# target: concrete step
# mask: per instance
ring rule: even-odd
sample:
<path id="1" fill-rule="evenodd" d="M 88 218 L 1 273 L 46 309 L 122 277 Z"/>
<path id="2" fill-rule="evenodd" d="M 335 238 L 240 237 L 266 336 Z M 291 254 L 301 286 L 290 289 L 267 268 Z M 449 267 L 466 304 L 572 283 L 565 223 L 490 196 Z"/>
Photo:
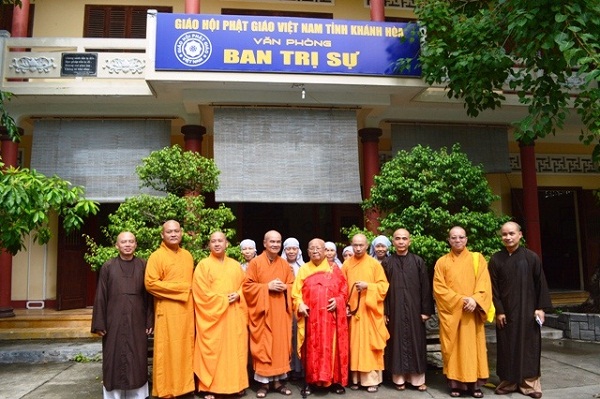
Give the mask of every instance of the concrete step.
<path id="1" fill-rule="evenodd" d="M 76 339 L 39 339 L 29 340 L 25 339 L 13 340 L 0 340 L 0 364 L 12 364 L 17 363 L 36 364 L 40 364 L 52 362 L 65 362 L 74 360 L 81 361 L 97 361 L 101 360 L 102 352 L 102 344 L 100 338 L 90 339 L 74 338 Z"/>
<path id="2" fill-rule="evenodd" d="M 89 325 L 84 327 L 34 327 L 5 329 L 0 329 L 0 340 L 17 340 L 40 339 L 56 339 L 79 338 L 88 338 L 92 339 L 98 336 L 90 333 L 90 329 Z"/>
<path id="3" fill-rule="evenodd" d="M 78 338 L 96 338 L 97 336 L 90 333 L 92 309 L 81 309 L 65 311 L 59 311 L 47 309 L 14 309 L 15 317 L 0 319 L 0 340 L 55 339 Z"/>
<path id="4" fill-rule="evenodd" d="M 430 331 L 427 335 L 427 346 L 428 358 L 430 362 L 436 363 L 435 359 L 438 359 L 441 363 L 441 357 L 435 354 L 441 350 L 438 331 Z M 541 335 L 543 339 L 558 340 L 563 338 L 563 331 L 558 329 L 551 328 L 546 326 L 542 326 L 541 331 Z M 495 326 L 492 324 L 486 324 L 485 328 L 486 338 L 486 342 L 489 344 L 494 344 L 497 342 Z"/>
<path id="5" fill-rule="evenodd" d="M 578 291 L 555 291 L 551 292 L 551 299 L 553 307 L 557 308 L 558 307 L 579 305 L 586 301 L 590 294 L 586 291 L 576 290 Z"/>

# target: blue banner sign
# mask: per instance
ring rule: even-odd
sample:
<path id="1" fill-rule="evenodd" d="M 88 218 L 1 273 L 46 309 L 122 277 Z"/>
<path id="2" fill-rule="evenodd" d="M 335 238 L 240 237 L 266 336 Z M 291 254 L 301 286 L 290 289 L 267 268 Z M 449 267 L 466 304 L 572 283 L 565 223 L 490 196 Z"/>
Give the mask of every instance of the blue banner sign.
<path id="1" fill-rule="evenodd" d="M 420 71 L 415 60 L 410 70 L 398 71 L 395 62 L 401 58 L 416 58 L 419 48 L 415 24 L 280 17 L 262 17 L 158 13 L 157 18 L 156 51 L 155 69 L 163 71 L 222 71 L 370 75 L 397 75 L 420 76 Z"/>

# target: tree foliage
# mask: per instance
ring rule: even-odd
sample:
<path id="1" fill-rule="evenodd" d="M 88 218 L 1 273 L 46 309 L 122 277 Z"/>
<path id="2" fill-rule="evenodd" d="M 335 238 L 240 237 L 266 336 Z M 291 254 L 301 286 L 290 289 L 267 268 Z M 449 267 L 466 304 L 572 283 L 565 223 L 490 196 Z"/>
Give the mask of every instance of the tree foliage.
<path id="1" fill-rule="evenodd" d="M 505 99 L 503 88 L 517 93 L 520 102 L 528 107 L 528 115 L 515 123 L 515 136 L 518 141 L 529 144 L 561 129 L 572 107 L 576 109 L 585 127 L 581 132 L 580 140 L 586 144 L 595 143 L 593 158 L 600 161 L 600 90 L 597 83 L 600 78 L 600 12 L 600 0 L 544 1 L 514 0 L 459 1 L 449 0 L 417 0 L 415 12 L 426 33 L 422 40 L 420 59 L 423 76 L 427 83 L 447 85 L 448 97 L 464 100 L 467 114 L 474 117 L 484 110 L 500 107 Z M 409 60 L 399 60 L 402 66 Z"/>
<path id="2" fill-rule="evenodd" d="M 169 193 L 179 196 L 192 193 L 213 192 L 218 188 L 218 176 L 220 172 L 213 161 L 190 151 L 184 151 L 180 146 L 176 145 L 152 153 L 146 158 L 142 160 L 142 164 L 136 168 L 138 175 L 143 182 L 143 186 L 152 188 L 158 191 Z"/>
<path id="3" fill-rule="evenodd" d="M 384 165 L 379 175 L 375 177 L 375 185 L 371 192 L 371 197 L 363 202 L 363 209 L 377 209 L 380 213 L 380 230 L 389 235 L 399 228 L 405 228 L 410 231 L 412 238 L 411 250 L 424 258 L 429 266 L 433 266 L 438 258 L 449 251 L 446 239 L 450 228 L 457 225 L 466 229 L 469 239 L 469 247 L 488 256 L 502 247 L 497 233 L 500 227 L 508 218 L 504 216 L 497 216 L 491 209 L 491 203 L 499 198 L 491 192 L 481 166 L 474 166 L 456 143 L 449 153 L 445 147 L 436 152 L 429 147 L 417 146 L 409 152 L 401 151 L 391 160 Z"/>
<path id="4" fill-rule="evenodd" d="M 109 224 L 102 229 L 108 243 L 114 243 L 118 234 L 123 231 L 130 231 L 136 236 L 138 244 L 136 255 L 146 259 L 161 243 L 160 233 L 164 222 L 171 219 L 179 221 L 184 232 L 182 241 L 182 245 L 191 252 L 196 262 L 210 254 L 207 248 L 210 234 L 215 231 L 223 231 L 230 240 L 235 234 L 235 230 L 225 227 L 236 219 L 231 210 L 222 204 L 215 208 L 205 207 L 205 199 L 202 193 L 213 191 L 218 187 L 218 170 L 213 160 L 205 158 L 197 153 L 184 151 L 178 146 L 173 146 L 151 153 L 136 170 L 142 181 L 142 186 L 154 188 L 167 193 L 166 197 L 143 194 L 126 199 L 113 214 L 109 215 Z M 117 252 L 113 245 L 102 245 L 87 236 L 88 251 L 85 258 L 95 271 L 110 258 L 116 256 Z M 239 248 L 229 247 L 228 254 L 239 259 Z M 195 195 L 183 195 L 192 191 Z"/>
<path id="5" fill-rule="evenodd" d="M 24 237 L 33 232 L 34 243 L 46 244 L 52 236 L 48 225 L 50 212 L 54 212 L 63 217 L 63 225 L 67 232 L 81 227 L 86 216 L 97 213 L 98 208 L 97 204 L 83 197 L 84 193 L 83 188 L 71 185 L 71 183 L 56 176 L 48 177 L 34 170 L 17 168 L 11 166 L 3 170 L 0 174 L 0 235 L 0 246 L 14 255 L 25 248 Z M 0 160 L 0 169 L 5 166 Z"/>

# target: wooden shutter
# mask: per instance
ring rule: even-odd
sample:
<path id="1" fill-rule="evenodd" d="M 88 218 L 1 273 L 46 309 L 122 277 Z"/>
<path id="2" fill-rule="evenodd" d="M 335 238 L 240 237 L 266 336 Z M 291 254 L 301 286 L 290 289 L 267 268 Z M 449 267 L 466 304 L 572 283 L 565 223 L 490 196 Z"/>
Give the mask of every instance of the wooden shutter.
<path id="1" fill-rule="evenodd" d="M 115 38 L 145 38 L 146 32 L 146 17 L 148 9 L 155 9 L 159 12 L 168 13 L 172 12 L 172 7 L 146 6 L 118 6 L 96 5 L 86 5 L 85 10 L 84 33 L 84 37 Z"/>

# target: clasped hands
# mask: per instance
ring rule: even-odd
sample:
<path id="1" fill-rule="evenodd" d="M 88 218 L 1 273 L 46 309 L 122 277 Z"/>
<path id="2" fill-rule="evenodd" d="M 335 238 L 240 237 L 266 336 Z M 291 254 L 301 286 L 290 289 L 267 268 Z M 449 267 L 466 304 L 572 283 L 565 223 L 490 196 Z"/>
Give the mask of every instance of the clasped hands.
<path id="1" fill-rule="evenodd" d="M 268 289 L 271 291 L 278 292 L 282 292 L 286 290 L 287 290 L 287 285 L 282 281 L 278 278 L 276 278 L 268 283 Z"/>
<path id="2" fill-rule="evenodd" d="M 471 297 L 464 297 L 463 300 L 463 310 L 470 313 L 474 312 L 477 306 L 477 302 Z"/>
<path id="3" fill-rule="evenodd" d="M 356 288 L 357 292 L 359 292 L 359 293 L 364 290 L 367 290 L 368 286 L 368 283 L 363 281 L 358 281 L 354 283 L 354 284 Z"/>
<path id="4" fill-rule="evenodd" d="M 308 317 L 310 309 L 309 308 L 306 304 L 302 303 L 301 303 L 298 308 L 298 315 L 306 317 Z M 335 298 L 329 298 L 328 303 L 326 310 L 330 312 L 334 311 L 337 307 L 337 303 Z"/>

